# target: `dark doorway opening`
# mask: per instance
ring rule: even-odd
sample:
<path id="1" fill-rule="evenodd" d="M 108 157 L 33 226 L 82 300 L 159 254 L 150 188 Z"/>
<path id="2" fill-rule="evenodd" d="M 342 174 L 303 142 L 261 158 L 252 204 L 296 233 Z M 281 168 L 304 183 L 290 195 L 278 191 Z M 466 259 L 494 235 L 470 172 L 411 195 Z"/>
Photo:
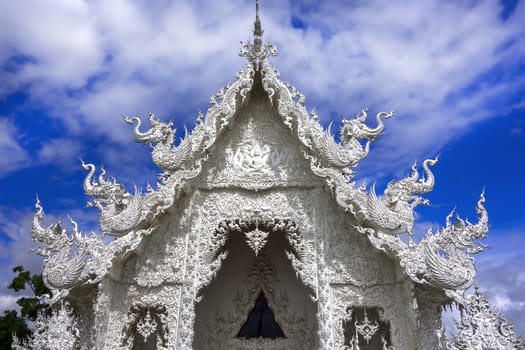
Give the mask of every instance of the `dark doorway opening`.
<path id="1" fill-rule="evenodd" d="M 275 319 L 274 315 L 268 304 L 267 300 L 263 293 L 261 292 L 258 297 L 254 307 L 249 314 L 247 320 L 241 328 L 237 336 L 240 338 L 286 338 L 281 328 Z"/>

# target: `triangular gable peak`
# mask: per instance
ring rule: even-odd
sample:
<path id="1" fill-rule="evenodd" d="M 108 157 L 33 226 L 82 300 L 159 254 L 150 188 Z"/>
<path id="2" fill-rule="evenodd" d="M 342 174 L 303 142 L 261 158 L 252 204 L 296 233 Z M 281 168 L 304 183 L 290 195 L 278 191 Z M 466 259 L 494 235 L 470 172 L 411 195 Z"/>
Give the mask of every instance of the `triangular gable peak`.
<path id="1" fill-rule="evenodd" d="M 254 32 L 254 39 L 243 44 L 239 54 L 249 61 L 237 74 L 234 82 L 222 88 L 210 98 L 211 105 L 205 116 L 199 114 L 192 132 L 186 133 L 185 138 L 175 145 L 173 123 L 164 123 L 150 113 L 149 119 L 150 129 L 143 132 L 141 119 L 124 117 L 127 123 L 134 124 L 134 137 L 137 142 L 153 145 L 152 158 L 154 163 L 163 170 L 162 181 L 156 190 L 143 196 L 148 210 L 139 215 L 135 209 L 134 220 L 124 226 L 120 217 L 114 215 L 113 220 L 101 220 L 102 230 L 107 233 L 120 234 L 138 226 L 146 217 L 150 220 L 165 211 L 175 202 L 180 188 L 189 180 L 199 175 L 212 150 L 224 132 L 228 130 L 236 114 L 248 101 L 255 84 L 261 84 L 275 110 L 293 138 L 301 145 L 304 158 L 308 160 L 312 172 L 323 179 L 333 189 L 337 203 L 355 217 L 360 225 L 379 230 L 387 234 L 411 233 L 414 220 L 413 208 L 426 201 L 417 195 L 432 191 L 435 180 L 428 165 L 434 165 L 438 160 L 427 160 L 423 163 L 426 179 L 420 177 L 415 164 L 411 176 L 399 181 L 394 181 L 389 184 L 384 201 L 376 195 L 374 190 L 356 186 L 353 169 L 368 155 L 370 144 L 379 137 L 384 127 L 383 120 L 393 117 L 393 112 L 381 112 L 376 115 L 376 127 L 370 128 L 366 124 L 368 110 L 364 110 L 353 119 L 343 119 L 343 125 L 340 130 L 340 143 L 336 142 L 331 132 L 331 124 L 326 130 L 320 123 L 316 110 L 308 112 L 304 105 L 305 97 L 293 86 L 280 80 L 278 70 L 271 65 L 268 58 L 277 55 L 277 48 L 269 42 L 262 44 L 262 30 L 257 19 Z M 86 179 L 86 194 L 93 196 L 107 192 L 103 181 L 90 185 L 92 172 Z M 84 165 L 86 169 L 94 170 L 94 166 Z M 130 214 L 123 210 L 126 217 Z M 176 194 L 172 198 L 168 193 Z"/>
<path id="2" fill-rule="evenodd" d="M 150 113 L 149 129 L 145 130 L 139 117 L 125 118 L 128 123 L 134 125 L 134 137 L 137 142 L 152 145 L 152 160 L 163 172 L 155 189 L 148 187 L 145 193 L 137 190 L 130 194 L 119 182 L 106 180 L 103 168 L 97 178 L 95 165 L 81 163 L 88 172 L 83 185 L 86 194 L 93 199 L 88 203 L 100 211 L 100 226 L 102 232 L 116 239 L 106 244 L 100 236 L 83 236 L 72 219 L 73 233 L 69 235 L 59 223 L 46 227 L 42 227 L 43 209 L 37 200 L 32 232 L 33 239 L 42 245 L 34 251 L 46 258 L 43 271 L 44 282 L 53 291 L 47 302 L 53 303 L 66 298 L 72 289 L 99 283 L 108 275 L 114 262 L 121 261 L 141 244 L 144 237 L 154 233 L 161 221 L 161 215 L 177 205 L 189 183 L 200 177 L 214 155 L 214 150 L 235 123 L 236 116 L 249 104 L 251 94 L 258 90 L 264 92 L 274 114 L 290 137 L 289 142 L 299 146 L 298 153 L 315 179 L 328 185 L 338 206 L 344 209 L 352 226 L 349 230 L 364 235 L 373 246 L 394 258 L 414 284 L 421 287 L 415 294 L 429 292 L 439 305 L 453 301 L 465 305 L 471 300 L 463 296 L 476 280 L 476 269 L 471 255 L 481 252 L 484 246 L 476 242 L 486 237 L 488 230 L 488 216 L 484 206 L 485 199 L 482 193 L 477 208 L 479 219 L 476 225 L 458 218 L 453 221 L 451 213 L 446 220 L 446 226 L 436 233 L 429 230 L 427 237 L 418 243 L 411 240 L 407 243 L 399 238 L 399 234 L 412 232 L 415 206 L 427 203 L 420 195 L 430 192 L 434 185 L 434 176 L 429 168 L 437 163 L 437 158 L 423 161 L 423 177 L 414 163 L 410 176 L 403 179 L 391 181 L 382 195 L 376 195 L 374 187 L 358 186 L 354 180 L 354 169 L 368 154 L 371 143 L 379 137 L 384 127 L 383 121 L 392 117 L 392 113 L 382 112 L 376 115 L 376 127 L 366 126 L 367 109 L 352 119 L 344 119 L 340 132 L 340 142 L 335 141 L 328 126 L 326 130 L 320 123 L 315 110 L 308 112 L 304 105 L 305 97 L 294 87 L 280 80 L 278 71 L 269 63 L 269 57 L 278 54 L 275 45 L 262 42 L 262 29 L 257 11 L 254 29 L 254 39 L 243 44 L 239 53 L 249 61 L 237 74 L 234 82 L 224 87 L 210 98 L 211 105 L 205 116 L 199 114 L 195 128 L 179 142 L 175 142 L 173 123 L 164 123 Z M 272 185 L 263 184 L 258 187 L 246 187 L 253 190 L 265 189 Z M 306 284 L 315 289 L 315 282 L 307 283 L 308 275 L 301 276 Z M 318 269 L 322 270 L 323 261 L 318 261 Z"/>

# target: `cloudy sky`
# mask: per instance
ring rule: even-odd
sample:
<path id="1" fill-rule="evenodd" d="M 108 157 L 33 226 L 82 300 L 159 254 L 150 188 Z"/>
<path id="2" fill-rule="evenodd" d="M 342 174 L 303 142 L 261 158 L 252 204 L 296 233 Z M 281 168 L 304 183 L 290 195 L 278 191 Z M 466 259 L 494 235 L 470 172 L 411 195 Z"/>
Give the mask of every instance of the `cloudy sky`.
<path id="1" fill-rule="evenodd" d="M 261 0 L 261 18 L 266 34 L 279 48 L 279 56 L 271 60 L 284 78 L 306 95 L 308 109 L 315 107 L 325 125 L 342 114 L 351 118 L 365 106 L 373 112 L 396 110 L 396 116 L 388 121 L 383 137 L 374 144 L 369 156 L 358 169 L 360 177 L 383 187 L 389 179 L 404 177 L 413 161 L 441 155 L 435 170 L 437 181 L 434 192 L 427 196 L 433 205 L 419 209 L 418 231 L 424 232 L 429 225 L 444 224 L 446 214 L 455 207 L 461 216 L 475 220 L 475 204 L 484 186 L 492 229 L 487 240 L 493 248 L 477 256 L 480 286 L 515 323 L 519 332 L 525 335 L 525 224 L 524 207 L 525 111 L 525 2 L 492 0 L 308 1 Z M 79 158 L 100 165 L 129 188 L 154 183 L 158 170 L 152 164 L 146 148 L 132 142 L 130 126 L 124 123 L 120 114 L 145 117 L 150 110 L 163 120 L 174 119 L 176 126 L 193 126 L 197 112 L 207 110 L 209 97 L 233 78 L 244 62 L 237 54 L 240 42 L 251 36 L 255 2 L 246 0 L 196 1 L 160 1 L 0 0 L 0 309 L 11 307 L 16 299 L 5 288 L 12 266 L 22 264 L 37 272 L 42 261 L 27 253 L 31 247 L 30 224 L 37 192 L 50 218 L 58 219 L 69 213 L 80 223 L 84 233 L 96 229 L 96 209 L 84 209 L 86 201 L 81 185 L 84 175 Z"/>

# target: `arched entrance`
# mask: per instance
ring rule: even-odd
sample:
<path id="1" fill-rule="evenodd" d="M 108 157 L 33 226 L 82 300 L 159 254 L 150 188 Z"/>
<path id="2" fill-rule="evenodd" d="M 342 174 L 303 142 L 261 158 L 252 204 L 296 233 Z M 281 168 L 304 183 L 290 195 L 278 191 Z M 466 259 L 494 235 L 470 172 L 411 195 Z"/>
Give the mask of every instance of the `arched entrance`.
<path id="1" fill-rule="evenodd" d="M 293 223 L 281 220 L 264 221 L 252 220 L 242 221 L 224 221 L 219 225 L 227 237 L 224 245 L 215 254 L 228 254 L 214 280 L 202 290 L 195 308 L 194 349 L 248 349 L 257 344 L 257 348 L 278 349 L 313 349 L 317 347 L 317 306 L 312 297 L 313 292 L 302 283 L 292 265 L 291 258 L 301 259 L 301 254 L 291 243 L 286 228 L 295 227 Z"/>

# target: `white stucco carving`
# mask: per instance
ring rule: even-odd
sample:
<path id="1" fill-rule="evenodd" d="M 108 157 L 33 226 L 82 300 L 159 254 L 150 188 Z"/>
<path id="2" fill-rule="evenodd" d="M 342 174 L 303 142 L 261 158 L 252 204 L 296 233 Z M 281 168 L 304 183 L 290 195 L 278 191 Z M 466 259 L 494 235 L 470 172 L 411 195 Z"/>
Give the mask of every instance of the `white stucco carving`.
<path id="1" fill-rule="evenodd" d="M 257 11 L 253 40 L 242 44 L 240 54 L 249 60 L 231 83 L 212 96 L 206 116 L 199 114 L 196 126 L 177 142 L 172 122 L 165 123 L 150 113 L 148 130 L 143 129 L 140 117 L 124 117 L 132 125 L 135 141 L 152 146 L 152 161 L 163 171 L 157 184 L 143 192 L 135 188 L 132 194 L 115 180 L 106 180 L 103 167 L 97 178 L 95 165 L 81 162 L 87 173 L 83 186 L 92 206 L 99 210 L 101 232 L 115 238 L 108 242 L 98 235 L 82 235 L 72 218 L 73 233 L 68 234 L 59 223 L 43 228 L 43 208 L 37 199 L 32 235 L 39 245 L 34 251 L 45 257 L 43 278 L 53 294 L 46 299 L 58 309 L 49 320 L 39 319 L 34 339 L 29 343 L 15 342 L 15 348 L 47 349 L 37 338 L 63 332 L 50 344 L 51 348 L 112 349 L 359 349 L 375 341 L 383 349 L 481 349 L 486 342 L 496 349 L 520 349 L 521 341 L 505 323 L 497 319 L 487 300 L 478 293 L 465 295 L 477 276 L 472 255 L 484 249 L 481 241 L 488 233 L 488 218 L 482 193 L 477 209 L 480 220 L 475 224 L 448 216 L 445 227 L 436 233 L 430 231 L 422 241 L 405 243 L 398 235 L 412 233 L 416 207 L 428 201 L 420 196 L 433 190 L 435 180 L 430 167 L 437 164 L 437 158 L 423 161 L 423 177 L 415 164 L 409 177 L 391 181 L 382 195 L 377 195 L 374 187 L 356 186 L 354 168 L 367 156 L 372 142 L 378 139 L 392 113 L 378 112 L 375 127 L 366 126 L 367 109 L 352 119 L 343 119 L 339 143 L 334 140 L 329 127 L 323 128 L 315 111 L 309 113 L 304 106 L 305 98 L 296 88 L 280 80 L 279 73 L 267 59 L 278 53 L 271 43 L 262 44 L 262 28 Z M 261 291 L 287 338 L 245 339 L 236 336 Z M 459 334 L 454 338 L 439 337 L 441 306 L 455 302 L 464 308 Z M 351 323 L 355 334 L 347 335 L 354 310 L 364 310 L 364 316 Z M 378 319 L 370 320 L 366 310 L 376 310 Z M 77 317 L 64 304 L 68 302 L 79 312 Z"/>
<path id="2" fill-rule="evenodd" d="M 43 315 L 39 315 L 34 325 L 32 336 L 27 343 L 14 337 L 12 349 L 23 350 L 27 349 L 36 350 L 44 349 L 49 350 L 73 350 L 78 349 L 78 339 L 79 333 L 77 321 L 70 306 L 67 302 L 61 301 L 47 318 Z"/>
<path id="3" fill-rule="evenodd" d="M 443 349 L 449 350 L 476 349 L 474 350 L 489 349 L 495 349 L 510 350 L 523 349 L 523 344 L 520 338 L 514 333 L 512 324 L 490 304 L 488 298 L 480 293 L 479 287 L 476 286 L 475 293 L 467 296 L 461 311 L 462 316 L 461 321 L 457 323 L 459 333 L 450 340 L 443 334 L 443 341 L 442 345 Z"/>
<path id="4" fill-rule="evenodd" d="M 446 227 L 436 234 L 433 234 L 430 229 L 426 237 L 418 244 L 411 242 L 408 247 L 400 254 L 401 262 L 407 273 L 415 282 L 430 284 L 444 290 L 448 296 L 462 303 L 463 293 L 475 282 L 476 272 L 474 261 L 471 255 L 483 251 L 484 245 L 476 242 L 485 238 L 488 232 L 488 215 L 484 206 L 485 200 L 483 192 L 478 202 L 477 209 L 479 220 L 477 224 L 472 224 L 457 217 L 453 224 L 452 220 L 453 212 L 446 218 Z"/>

